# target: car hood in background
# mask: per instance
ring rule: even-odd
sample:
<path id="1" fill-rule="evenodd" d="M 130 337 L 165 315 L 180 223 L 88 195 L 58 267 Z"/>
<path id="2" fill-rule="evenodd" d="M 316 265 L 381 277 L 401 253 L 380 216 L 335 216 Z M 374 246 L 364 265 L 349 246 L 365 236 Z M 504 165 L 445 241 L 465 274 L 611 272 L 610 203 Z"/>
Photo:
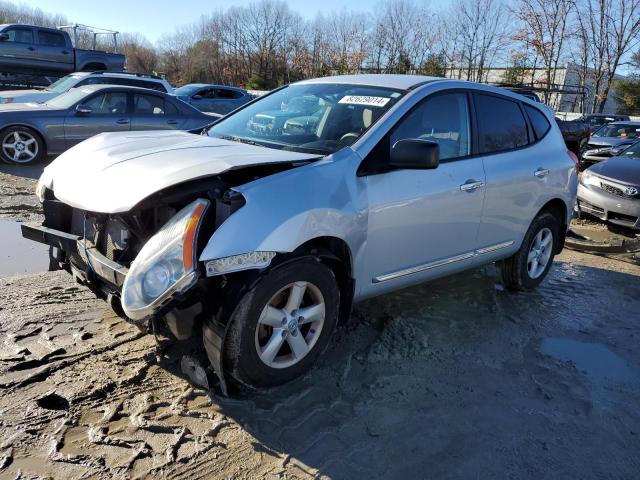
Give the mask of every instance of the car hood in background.
<path id="1" fill-rule="evenodd" d="M 607 137 L 591 137 L 588 141 L 589 146 L 592 146 L 598 148 L 611 147 L 615 147 L 625 143 L 629 144 L 633 143 L 639 139 L 635 138 L 629 138 Z"/>
<path id="2" fill-rule="evenodd" d="M 312 160 L 319 156 L 274 149 L 176 131 L 145 131 L 147 132 L 104 133 L 93 137 L 68 150 L 46 167 L 39 183 L 53 190 L 56 198 L 72 206 L 85 210 L 103 213 L 115 213 L 128 211 L 145 198 L 167 187 L 191 180 L 218 174 L 231 169 L 254 165 Z"/>
<path id="3" fill-rule="evenodd" d="M 13 90 L 9 91 L 0 91 L 0 104 L 4 102 L 5 99 L 12 99 L 12 103 L 21 103 L 34 102 L 41 103 L 46 101 L 59 95 L 59 93 L 45 90 Z"/>
<path id="4" fill-rule="evenodd" d="M 40 112 L 45 111 L 53 111 L 57 110 L 46 105 L 33 102 L 28 103 L 18 103 L 0 104 L 0 114 L 4 113 L 15 112 L 32 112 L 36 111 Z"/>
<path id="5" fill-rule="evenodd" d="M 589 171 L 612 180 L 627 184 L 640 185 L 640 158 L 617 156 L 601 162 L 589 168 Z"/>

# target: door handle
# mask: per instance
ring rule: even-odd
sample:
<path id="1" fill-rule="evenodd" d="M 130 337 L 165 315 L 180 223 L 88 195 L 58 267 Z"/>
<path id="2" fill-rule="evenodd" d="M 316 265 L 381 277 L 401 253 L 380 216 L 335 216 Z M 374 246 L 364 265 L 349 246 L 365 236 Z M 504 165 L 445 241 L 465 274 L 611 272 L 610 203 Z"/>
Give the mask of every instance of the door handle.
<path id="1" fill-rule="evenodd" d="M 65 55 L 68 55 L 70 52 L 66 50 L 63 50 L 61 53 Z"/>
<path id="2" fill-rule="evenodd" d="M 118 124 L 122 125 L 129 124 L 130 120 L 125 118 L 121 119 L 119 119 L 115 122 Z"/>
<path id="3" fill-rule="evenodd" d="M 471 192 L 476 190 L 485 186 L 485 183 L 481 181 L 472 180 L 468 180 L 468 181 L 461 185 L 460 186 L 460 190 L 463 191 Z"/>
<path id="4" fill-rule="evenodd" d="M 34 47 L 30 46 L 26 48 L 28 49 L 26 50 L 33 51 L 36 49 Z"/>
<path id="5" fill-rule="evenodd" d="M 548 169 L 538 168 L 534 173 L 534 175 L 538 178 L 543 178 L 550 174 L 550 170 Z"/>
<path id="6" fill-rule="evenodd" d="M 171 125 L 177 125 L 178 123 L 178 121 L 176 120 L 168 120 L 167 123 Z"/>

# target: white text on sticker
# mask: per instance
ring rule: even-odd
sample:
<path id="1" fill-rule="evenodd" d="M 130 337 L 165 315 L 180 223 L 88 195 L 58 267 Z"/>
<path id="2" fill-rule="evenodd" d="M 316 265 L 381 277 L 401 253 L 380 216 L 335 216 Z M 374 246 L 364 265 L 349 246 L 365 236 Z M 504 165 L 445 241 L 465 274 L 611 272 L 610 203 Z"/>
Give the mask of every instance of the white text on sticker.
<path id="1" fill-rule="evenodd" d="M 389 98 L 369 96 L 364 96 L 350 95 L 342 98 L 338 103 L 343 104 L 365 105 L 370 106 L 378 107 L 382 107 L 386 105 L 390 99 Z"/>

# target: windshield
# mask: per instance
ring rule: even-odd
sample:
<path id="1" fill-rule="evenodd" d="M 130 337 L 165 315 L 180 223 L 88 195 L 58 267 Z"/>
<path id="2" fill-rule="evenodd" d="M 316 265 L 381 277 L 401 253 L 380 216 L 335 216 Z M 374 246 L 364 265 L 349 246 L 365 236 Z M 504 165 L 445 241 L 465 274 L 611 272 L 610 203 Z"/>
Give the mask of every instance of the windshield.
<path id="1" fill-rule="evenodd" d="M 79 77 L 72 75 L 68 75 L 56 81 L 46 88 L 47 91 L 52 91 L 58 93 L 63 93 L 74 87 L 79 81 Z"/>
<path id="2" fill-rule="evenodd" d="M 640 158 L 640 142 L 636 142 L 624 150 L 620 153 L 620 156 L 639 158 Z"/>
<path id="3" fill-rule="evenodd" d="M 640 124 L 636 125 L 618 124 L 609 124 L 605 125 L 592 134 L 592 137 L 605 137 L 628 138 L 636 138 L 640 136 Z"/>
<path id="4" fill-rule="evenodd" d="M 185 85 L 185 86 L 178 88 L 174 90 L 174 94 L 178 96 L 189 96 L 191 95 L 201 88 L 202 87 L 190 85 Z"/>
<path id="5" fill-rule="evenodd" d="M 275 92 L 249 105 L 245 108 L 216 123 L 208 132 L 210 136 L 259 145 L 271 148 L 327 155 L 353 143 L 402 97 L 402 91 L 387 88 L 337 84 L 303 84 L 289 86 Z"/>
<path id="6" fill-rule="evenodd" d="M 64 109 L 69 108 L 81 100 L 85 97 L 94 92 L 86 87 L 84 88 L 74 88 L 65 93 L 59 95 L 52 99 L 49 100 L 44 104 L 50 107 L 60 109 Z"/>

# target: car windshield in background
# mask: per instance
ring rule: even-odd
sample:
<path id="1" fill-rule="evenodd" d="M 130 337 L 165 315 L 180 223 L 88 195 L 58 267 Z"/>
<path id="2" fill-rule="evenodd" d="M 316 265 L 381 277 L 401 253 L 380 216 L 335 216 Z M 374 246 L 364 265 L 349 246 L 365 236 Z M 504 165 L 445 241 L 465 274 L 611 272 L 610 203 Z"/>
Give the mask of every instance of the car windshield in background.
<path id="1" fill-rule="evenodd" d="M 592 134 L 592 137 L 605 137 L 628 138 L 638 138 L 640 135 L 640 125 L 609 124 L 602 127 Z"/>
<path id="2" fill-rule="evenodd" d="M 44 104 L 50 107 L 58 109 L 62 109 L 69 108 L 81 100 L 88 95 L 94 91 L 84 88 L 74 88 L 52 99 L 49 100 Z"/>
<path id="3" fill-rule="evenodd" d="M 353 143 L 402 97 L 402 91 L 387 88 L 337 84 L 303 84 L 289 86 L 273 93 L 215 124 L 207 133 L 211 136 L 241 142 L 256 144 L 267 147 L 308 153 L 331 154 Z"/>
<path id="4" fill-rule="evenodd" d="M 75 85 L 78 81 L 78 77 L 71 75 L 59 79 L 46 88 L 47 91 L 52 91 L 58 93 L 63 93 L 67 91 Z"/>
<path id="5" fill-rule="evenodd" d="M 621 154 L 621 156 L 630 157 L 640 158 L 640 142 L 637 142 L 625 149 Z"/>
<path id="6" fill-rule="evenodd" d="M 194 93 L 199 89 L 202 87 L 200 87 L 187 85 L 176 89 L 174 90 L 174 94 L 177 96 L 190 96 Z"/>

